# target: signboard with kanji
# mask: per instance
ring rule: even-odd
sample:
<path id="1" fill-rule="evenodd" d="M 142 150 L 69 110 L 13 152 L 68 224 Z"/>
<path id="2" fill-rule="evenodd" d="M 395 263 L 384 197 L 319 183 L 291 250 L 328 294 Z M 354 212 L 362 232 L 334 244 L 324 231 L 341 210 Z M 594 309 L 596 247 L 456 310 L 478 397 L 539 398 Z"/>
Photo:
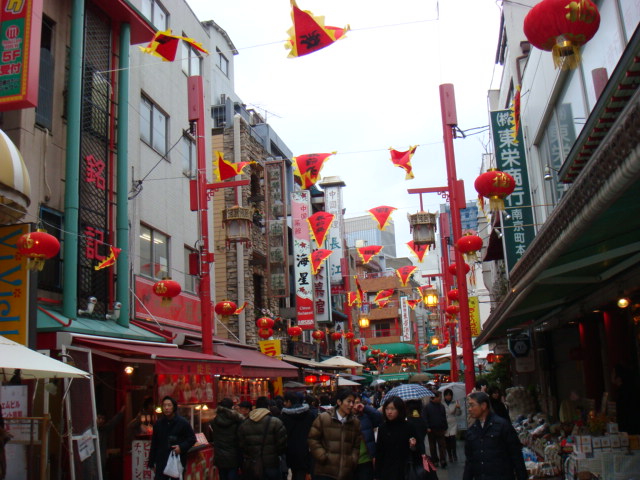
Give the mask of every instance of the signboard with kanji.
<path id="1" fill-rule="evenodd" d="M 266 223 L 267 243 L 267 275 L 269 296 L 275 298 L 289 297 L 289 281 L 288 274 L 289 270 L 287 237 L 288 239 L 287 216 L 285 201 L 286 197 L 286 184 L 284 180 L 284 165 L 282 160 L 265 162 L 265 173 L 267 189 Z"/>
<path id="2" fill-rule="evenodd" d="M 28 108 L 37 106 L 39 74 L 40 44 L 43 0 L 0 0 L 0 111 Z"/>
<path id="3" fill-rule="evenodd" d="M 333 252 L 328 260 L 329 270 L 329 276 L 331 285 L 338 284 L 343 284 L 344 281 L 341 268 L 341 260 L 344 256 L 343 239 L 344 238 L 343 217 L 342 213 L 343 209 L 342 192 L 342 187 L 338 185 L 333 186 L 328 186 L 324 187 L 325 197 L 325 211 L 334 215 L 334 218 L 329 230 L 326 244 L 326 248 Z"/>
<path id="4" fill-rule="evenodd" d="M 479 335 L 481 331 L 480 317 L 479 310 L 479 300 L 477 296 L 468 296 L 469 311 L 469 315 L 471 332 L 471 336 L 475 337 Z"/>
<path id="5" fill-rule="evenodd" d="M 292 225 L 294 264 L 294 271 L 295 279 L 294 283 L 296 299 L 296 313 L 298 324 L 301 328 L 311 330 L 315 327 L 312 275 L 312 269 L 310 260 L 311 246 L 309 227 L 306 220 L 311 214 L 310 192 L 306 190 L 291 193 Z"/>
<path id="6" fill-rule="evenodd" d="M 511 216 L 511 220 L 503 220 L 502 228 L 505 244 L 505 255 L 508 272 L 512 269 L 516 262 L 520 259 L 535 236 L 532 206 L 522 128 L 519 127 L 517 137 L 513 137 L 513 118 L 511 110 L 491 111 L 491 125 L 492 129 L 497 168 L 513 177 L 516 184 L 515 191 L 504 199 L 506 212 Z"/>

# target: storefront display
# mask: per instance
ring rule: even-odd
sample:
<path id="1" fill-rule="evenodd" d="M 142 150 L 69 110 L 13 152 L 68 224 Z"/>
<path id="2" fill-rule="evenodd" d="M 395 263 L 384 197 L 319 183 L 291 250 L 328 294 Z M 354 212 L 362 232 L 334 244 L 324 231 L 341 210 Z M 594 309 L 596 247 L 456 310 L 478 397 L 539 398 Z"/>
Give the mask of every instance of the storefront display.
<path id="1" fill-rule="evenodd" d="M 224 377 L 220 377 L 217 383 L 217 391 L 219 399 L 226 398 L 232 399 L 236 404 L 242 401 L 249 401 L 254 404 L 258 397 L 263 396 L 270 396 L 269 389 L 269 383 L 268 379 L 260 378 Z"/>

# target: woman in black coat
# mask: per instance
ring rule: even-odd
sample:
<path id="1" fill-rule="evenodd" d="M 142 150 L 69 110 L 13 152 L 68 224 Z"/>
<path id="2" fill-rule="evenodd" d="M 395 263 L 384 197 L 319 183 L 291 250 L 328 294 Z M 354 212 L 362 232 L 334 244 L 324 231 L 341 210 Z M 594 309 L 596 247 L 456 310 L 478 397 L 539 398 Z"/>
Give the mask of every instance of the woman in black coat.
<path id="1" fill-rule="evenodd" d="M 385 400 L 383 407 L 384 423 L 379 427 L 376 446 L 375 479 L 380 480 L 403 480 L 405 476 L 405 470 L 409 462 L 417 462 L 420 454 L 424 453 L 423 448 L 417 440 L 415 431 L 411 425 L 406 419 L 406 408 L 403 400 L 394 396 Z"/>

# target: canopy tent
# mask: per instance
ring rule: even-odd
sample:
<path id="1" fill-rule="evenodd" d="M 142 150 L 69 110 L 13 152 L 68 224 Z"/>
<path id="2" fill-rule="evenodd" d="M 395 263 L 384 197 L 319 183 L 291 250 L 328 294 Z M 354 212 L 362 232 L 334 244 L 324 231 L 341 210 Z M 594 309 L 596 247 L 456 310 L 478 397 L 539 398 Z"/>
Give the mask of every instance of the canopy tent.
<path id="1" fill-rule="evenodd" d="M 352 381 L 342 377 L 339 377 L 338 380 L 338 386 L 360 386 L 360 384 L 356 382 Z"/>
<path id="2" fill-rule="evenodd" d="M 20 375 L 24 380 L 33 379 L 56 378 L 85 378 L 89 377 L 89 373 L 30 349 L 5 337 L 0 336 L 0 369 L 7 381 L 13 375 L 16 369 L 20 369 Z"/>
<path id="3" fill-rule="evenodd" d="M 326 368 L 354 368 L 363 367 L 363 365 L 347 358 L 343 356 L 335 356 L 325 360 L 319 363 Z"/>
<path id="4" fill-rule="evenodd" d="M 451 356 L 451 347 L 447 346 L 440 349 L 427 353 L 427 356 L 437 358 L 443 358 Z M 478 358 L 483 359 L 490 353 L 490 348 L 486 345 L 484 345 L 475 349 L 474 350 L 473 355 Z M 462 357 L 464 353 L 460 345 L 455 352 L 458 357 Z"/>

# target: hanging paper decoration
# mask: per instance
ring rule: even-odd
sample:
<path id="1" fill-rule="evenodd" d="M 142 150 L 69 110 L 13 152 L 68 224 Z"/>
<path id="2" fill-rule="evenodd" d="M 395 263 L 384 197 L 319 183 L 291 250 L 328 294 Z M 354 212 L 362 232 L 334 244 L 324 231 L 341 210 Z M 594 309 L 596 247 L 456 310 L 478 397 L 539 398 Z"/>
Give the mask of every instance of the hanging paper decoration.
<path id="1" fill-rule="evenodd" d="M 423 262 L 424 256 L 428 252 L 430 244 L 426 244 L 416 245 L 413 240 L 406 243 L 409 248 L 417 257 L 419 262 Z"/>
<path id="2" fill-rule="evenodd" d="M 384 230 L 388 223 L 390 219 L 391 214 L 397 209 L 395 207 L 385 206 L 384 205 L 373 208 L 368 211 L 373 217 L 376 221 L 380 230 Z"/>
<path id="3" fill-rule="evenodd" d="M 409 281 L 409 277 L 417 270 L 416 266 L 411 265 L 409 266 L 404 266 L 397 269 L 396 273 L 400 280 L 402 286 L 405 287 Z"/>
<path id="4" fill-rule="evenodd" d="M 181 293 L 181 287 L 179 283 L 175 281 L 170 278 L 166 278 L 155 283 L 152 288 L 153 293 L 158 296 L 162 298 L 161 305 L 165 307 L 170 305 L 173 298 L 177 296 Z"/>
<path id="5" fill-rule="evenodd" d="M 368 351 L 369 347 L 366 345 L 362 345 L 361 347 L 360 345 L 360 350 L 364 352 Z"/>
<path id="6" fill-rule="evenodd" d="M 271 328 L 274 326 L 275 322 L 272 318 L 266 317 L 261 317 L 256 320 L 256 326 L 260 328 L 266 329 L 267 328 Z"/>
<path id="7" fill-rule="evenodd" d="M 460 309 L 461 308 L 457 305 L 455 305 L 451 304 L 453 305 L 448 305 L 445 310 L 449 315 L 453 315 L 453 316 L 459 313 Z"/>
<path id="8" fill-rule="evenodd" d="M 359 302 L 358 292 L 350 291 L 348 292 L 347 293 L 347 302 L 349 307 L 352 307 L 356 302 L 359 306 L 362 302 Z"/>
<path id="9" fill-rule="evenodd" d="M 298 326 L 292 326 L 287 329 L 287 334 L 290 336 L 293 341 L 297 341 L 302 334 L 303 332 L 302 328 Z"/>
<path id="10" fill-rule="evenodd" d="M 316 343 L 320 343 L 325 337 L 325 332 L 321 330 L 314 330 L 316 331 L 312 332 L 312 337 Z"/>
<path id="11" fill-rule="evenodd" d="M 270 338 L 273 334 L 273 329 L 271 328 L 260 328 L 258 331 L 258 336 L 261 338 L 266 340 L 266 339 Z"/>
<path id="12" fill-rule="evenodd" d="M 459 293 L 458 289 L 452 289 L 448 292 L 447 293 L 447 297 L 449 300 L 450 301 L 458 301 L 459 297 Z"/>
<path id="13" fill-rule="evenodd" d="M 363 301 L 364 303 L 365 296 L 365 292 L 362 288 L 360 284 L 359 280 L 357 276 L 354 276 L 356 287 L 357 294 L 359 301 L 360 305 Z"/>
<path id="14" fill-rule="evenodd" d="M 382 300 L 380 300 L 377 304 L 379 308 L 386 308 L 387 306 L 390 302 L 390 300 L 386 299 Z"/>
<path id="15" fill-rule="evenodd" d="M 456 263 L 451 263 L 448 268 L 449 272 L 453 275 L 457 275 L 457 267 Z M 469 265 L 465 263 L 463 263 L 463 267 L 464 273 L 465 275 L 469 273 L 470 269 Z"/>
<path id="16" fill-rule="evenodd" d="M 95 271 L 115 265 L 117 259 L 121 251 L 122 250 L 116 247 L 110 246 L 110 255 L 97 265 L 93 267 Z"/>
<path id="17" fill-rule="evenodd" d="M 233 313 L 233 315 L 239 315 L 245 309 L 249 302 L 245 301 L 242 306 L 236 309 Z"/>
<path id="18" fill-rule="evenodd" d="M 362 260 L 363 264 L 367 264 L 373 256 L 378 255 L 383 248 L 383 246 L 371 245 L 372 246 L 358 247 L 356 249 L 359 255 Z"/>
<path id="19" fill-rule="evenodd" d="M 406 151 L 398 151 L 391 148 L 389 149 L 391 153 L 391 161 L 394 165 L 403 169 L 406 173 L 405 180 L 409 180 L 414 178 L 410 161 L 415 152 L 417 145 L 411 147 Z"/>
<path id="20" fill-rule="evenodd" d="M 518 134 L 520 123 L 521 96 L 521 86 L 517 84 L 516 88 L 516 92 L 512 104 L 512 115 L 513 119 L 512 134 L 513 139 L 516 144 L 518 143 L 516 139 Z"/>
<path id="21" fill-rule="evenodd" d="M 288 31 L 290 37 L 285 45 L 290 51 L 288 57 L 300 57 L 316 51 L 326 47 L 345 36 L 346 32 L 350 29 L 349 24 L 344 28 L 329 26 L 324 26 L 324 16 L 314 16 L 312 12 L 305 10 L 301 10 L 296 4 L 295 0 L 291 0 L 292 12 L 291 14 L 293 25 Z"/>
<path id="22" fill-rule="evenodd" d="M 307 219 L 310 229 L 312 237 L 318 246 L 322 246 L 323 245 L 327 234 L 335 216 L 330 213 L 321 211 L 315 213 L 309 217 Z"/>
<path id="23" fill-rule="evenodd" d="M 138 46 L 143 53 L 151 54 L 160 58 L 164 61 L 173 62 L 176 56 L 177 50 L 181 40 L 189 44 L 195 49 L 208 55 L 209 52 L 203 48 L 201 43 L 196 42 L 194 39 L 186 37 L 173 35 L 171 33 L 171 29 L 167 29 L 169 30 L 156 32 L 150 43 L 146 47 Z"/>
<path id="24" fill-rule="evenodd" d="M 389 289 L 386 289 L 378 291 L 373 300 L 374 303 L 380 307 L 379 302 L 382 301 L 389 299 L 393 294 L 395 291 L 394 287 Z"/>
<path id="25" fill-rule="evenodd" d="M 351 342 L 352 344 L 356 346 L 360 344 L 361 343 L 361 339 L 357 338 L 354 338 Z"/>
<path id="26" fill-rule="evenodd" d="M 235 314 L 237 309 L 237 305 L 232 301 L 228 300 L 224 300 L 219 302 L 214 306 L 214 310 L 216 314 L 223 316 L 229 316 Z"/>
<path id="27" fill-rule="evenodd" d="M 330 335 L 331 339 L 335 341 L 337 341 L 341 340 L 342 336 L 342 333 L 340 332 L 332 332 Z"/>
<path id="28" fill-rule="evenodd" d="M 504 203 L 503 199 L 508 196 L 514 191 L 516 184 L 514 178 L 509 174 L 492 168 L 475 179 L 474 186 L 479 195 L 490 199 L 490 211 L 504 210 Z"/>
<path id="29" fill-rule="evenodd" d="M 479 236 L 471 234 L 465 234 L 456 241 L 456 246 L 460 252 L 464 255 L 466 262 L 477 262 L 478 260 L 477 252 L 481 249 L 483 245 L 483 241 Z"/>
<path id="30" fill-rule="evenodd" d="M 589 0 L 543 0 L 532 8 L 524 19 L 523 31 L 530 43 L 541 50 L 551 51 L 555 67 L 563 70 L 576 68 L 580 61 L 580 47 L 592 39 L 598 30 L 600 22 L 600 15 L 595 4 Z"/>
<path id="31" fill-rule="evenodd" d="M 319 153 L 309 154 L 293 157 L 294 174 L 300 181 L 302 189 L 308 189 L 318 181 L 320 174 L 325 162 L 329 156 L 334 155 L 336 152 L 330 153 Z"/>
<path id="32" fill-rule="evenodd" d="M 223 152 L 216 151 L 216 160 L 214 160 L 213 168 L 214 174 L 218 181 L 224 181 L 242 173 L 244 169 L 247 165 L 257 163 L 253 161 L 249 161 L 234 163 L 225 160 Z"/>
<path id="33" fill-rule="evenodd" d="M 413 311 L 419 303 L 423 300 L 419 299 L 408 299 L 407 302 L 408 305 Z"/>
<path id="34" fill-rule="evenodd" d="M 323 249 L 316 249 L 309 255 L 310 261 L 311 259 L 312 273 L 313 275 L 317 275 L 322 263 L 333 253 L 331 250 Z"/>
<path id="35" fill-rule="evenodd" d="M 52 258 L 57 255 L 60 249 L 60 244 L 57 238 L 41 229 L 36 230 L 38 231 L 24 234 L 19 237 L 16 243 L 17 251 L 18 255 L 27 258 L 27 268 L 31 270 L 36 270 L 40 271 L 43 269 L 45 260 Z"/>
<path id="36" fill-rule="evenodd" d="M 345 339 L 350 343 L 351 343 L 355 336 L 355 335 L 353 332 L 349 331 L 344 334 Z"/>

